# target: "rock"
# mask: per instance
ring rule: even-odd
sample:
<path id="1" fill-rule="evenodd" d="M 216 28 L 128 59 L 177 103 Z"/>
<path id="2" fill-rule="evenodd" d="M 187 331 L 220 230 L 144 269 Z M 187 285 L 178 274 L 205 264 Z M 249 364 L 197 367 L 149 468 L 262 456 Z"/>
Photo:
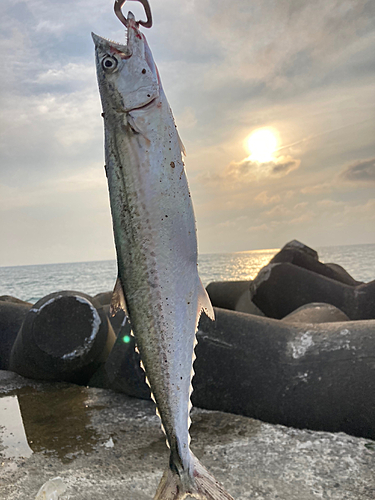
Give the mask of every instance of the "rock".
<path id="1" fill-rule="evenodd" d="M 317 252 L 296 240 L 293 240 L 285 245 L 271 260 L 269 264 L 284 263 L 290 263 L 340 282 L 351 286 L 355 286 L 363 283 L 353 279 L 341 266 L 329 264 L 329 265 L 319 262 Z"/>
<path id="2" fill-rule="evenodd" d="M 261 270 L 250 286 L 251 297 L 256 306 L 260 308 L 266 316 L 279 319 L 284 317 L 303 305 L 314 302 L 322 302 L 333 305 L 344 312 L 351 320 L 371 319 L 375 318 L 375 281 L 355 286 L 350 286 L 290 263 L 274 263 L 266 266 Z"/>
<path id="3" fill-rule="evenodd" d="M 225 281 L 221 282 L 217 281 L 215 282 L 211 282 L 206 288 L 208 294 L 213 305 L 213 306 L 227 309 L 234 310 L 238 301 L 243 293 L 247 290 L 249 290 L 249 288 L 251 281 Z"/>
<path id="4" fill-rule="evenodd" d="M 349 321 L 348 316 L 338 308 L 330 304 L 322 303 L 311 303 L 300 307 L 288 315 L 284 317 L 281 321 L 289 323 L 321 323 L 338 322 Z"/>
<path id="5" fill-rule="evenodd" d="M 375 427 L 370 423 L 375 421 L 375 320 L 312 324 L 289 324 L 281 321 L 215 308 L 216 321 L 212 323 L 206 316 L 202 316 L 199 326 L 192 399 L 195 406 L 240 414 L 265 421 L 294 427 L 345 433 L 375 439 Z"/>
<path id="6" fill-rule="evenodd" d="M 30 309 L 18 334 L 11 353 L 9 365 L 9 369 L 29 378 L 49 380 L 61 380 L 85 384 L 100 365 L 104 363 L 115 341 L 115 335 L 104 312 L 98 303 L 90 297 L 80 292 L 64 291 L 50 294 L 40 300 Z"/>
<path id="7" fill-rule="evenodd" d="M 59 476 L 67 489 L 63 497 L 77 500 L 152 500 L 163 472 L 168 463 L 168 451 L 153 404 L 101 389 L 81 387 L 65 384 L 32 382 L 35 387 L 29 388 L 30 381 L 23 379 L 24 383 L 19 391 L 9 382 L 0 393 L 0 402 L 3 395 L 24 395 L 34 410 L 22 414 L 26 431 L 32 428 L 39 445 L 30 458 L 2 458 L 0 489 L 0 498 L 15 500 L 34 499 L 42 484 Z M 375 442 L 346 435 L 293 429 L 268 424 L 242 416 L 194 409 L 192 413 L 191 444 L 193 452 L 224 486 L 236 500 L 260 499 L 267 500 L 372 500 L 375 487 Z M 44 407 L 51 409 L 48 420 L 39 414 L 35 406 L 42 398 Z M 87 427 L 82 435 L 82 421 Z M 105 446 L 112 440 L 114 447 Z M 80 405 L 73 394 L 80 397 Z M 53 436 L 61 438 L 57 443 Z"/>
<path id="8" fill-rule="evenodd" d="M 65 493 L 66 489 L 66 485 L 63 482 L 60 477 L 57 477 L 47 481 L 40 489 L 37 494 L 34 500 L 58 500 L 59 496 Z"/>
<path id="9" fill-rule="evenodd" d="M 15 297 L 7 295 L 4 295 L 0 296 L 0 302 L 7 302 L 26 305 L 32 306 L 32 303 L 24 301 Z"/>
<path id="10" fill-rule="evenodd" d="M 27 303 L 20 301 L 6 300 L 0 300 L 0 370 L 6 370 L 9 366 L 10 353 L 22 323 L 31 306 Z"/>

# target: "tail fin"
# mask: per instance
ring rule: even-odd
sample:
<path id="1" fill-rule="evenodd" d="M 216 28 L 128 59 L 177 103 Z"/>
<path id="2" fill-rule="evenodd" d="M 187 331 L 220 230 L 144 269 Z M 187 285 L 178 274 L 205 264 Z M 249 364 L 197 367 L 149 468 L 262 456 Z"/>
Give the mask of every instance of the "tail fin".
<path id="1" fill-rule="evenodd" d="M 227 493 L 224 489 L 199 461 L 196 457 L 192 456 L 194 468 L 192 481 L 196 486 L 192 489 L 185 489 L 178 474 L 168 467 L 168 468 L 164 473 L 157 490 L 154 500 L 182 500 L 189 496 L 198 500 L 234 500 L 232 496 Z"/>

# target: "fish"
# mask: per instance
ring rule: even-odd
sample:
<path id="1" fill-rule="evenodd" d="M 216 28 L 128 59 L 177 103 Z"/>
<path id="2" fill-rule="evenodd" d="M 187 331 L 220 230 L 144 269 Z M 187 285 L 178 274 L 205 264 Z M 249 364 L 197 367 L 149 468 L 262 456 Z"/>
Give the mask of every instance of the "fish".
<path id="1" fill-rule="evenodd" d="M 194 352 L 198 322 L 203 310 L 213 321 L 215 311 L 198 275 L 197 260 L 197 238 L 194 212 L 183 160 L 184 148 L 162 86 L 160 76 L 144 34 L 140 30 L 133 14 L 128 12 L 126 44 L 120 44 L 93 34 L 98 85 L 103 109 L 105 144 L 105 160 L 118 269 L 118 277 L 113 296 L 112 309 L 123 308 L 129 319 L 136 344 L 157 409 L 170 451 L 169 464 L 160 481 L 154 500 L 180 500 L 189 496 L 203 500 L 234 500 L 191 452 L 189 433 Z"/>

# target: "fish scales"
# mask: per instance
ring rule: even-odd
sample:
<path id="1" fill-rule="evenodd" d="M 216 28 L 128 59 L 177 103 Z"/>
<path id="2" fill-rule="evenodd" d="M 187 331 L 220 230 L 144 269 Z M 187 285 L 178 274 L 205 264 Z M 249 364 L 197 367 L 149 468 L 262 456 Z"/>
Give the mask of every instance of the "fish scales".
<path id="1" fill-rule="evenodd" d="M 192 368 L 196 328 L 202 308 L 213 318 L 212 306 L 199 278 L 197 267 L 197 243 L 194 213 L 181 153 L 182 147 L 171 110 L 164 93 L 150 49 L 133 16 L 129 13 L 126 45 L 116 44 L 93 34 L 96 50 L 96 65 L 104 118 L 106 167 L 120 284 L 125 298 L 126 308 L 171 452 L 170 465 L 164 474 L 154 500 L 179 500 L 190 494 L 196 498 L 211 500 L 232 499 L 191 453 L 189 446 L 189 420 Z"/>

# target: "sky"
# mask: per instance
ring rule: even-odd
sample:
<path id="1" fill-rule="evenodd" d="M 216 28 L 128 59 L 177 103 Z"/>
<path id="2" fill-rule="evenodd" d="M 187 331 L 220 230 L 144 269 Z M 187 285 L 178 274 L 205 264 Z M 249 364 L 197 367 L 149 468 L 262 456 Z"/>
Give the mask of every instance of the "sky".
<path id="1" fill-rule="evenodd" d="M 186 167 L 197 222 L 200 253 L 230 252 L 279 247 L 295 238 L 312 247 L 375 243 L 375 2 L 371 0 L 183 0 L 150 0 L 154 21 L 152 29 L 143 29 L 152 51 L 186 151 Z M 124 28 L 113 12 L 113 0 L 2 0 L 0 7 L 0 236 L 0 266 L 113 259 L 115 254 L 104 164 L 103 130 L 91 31 L 119 42 L 125 42 Z M 262 148 L 262 135 L 249 150 L 247 137 L 266 129 L 269 139 Z M 137 18 L 144 17 L 141 4 L 127 1 L 122 11 L 132 10 Z"/>

